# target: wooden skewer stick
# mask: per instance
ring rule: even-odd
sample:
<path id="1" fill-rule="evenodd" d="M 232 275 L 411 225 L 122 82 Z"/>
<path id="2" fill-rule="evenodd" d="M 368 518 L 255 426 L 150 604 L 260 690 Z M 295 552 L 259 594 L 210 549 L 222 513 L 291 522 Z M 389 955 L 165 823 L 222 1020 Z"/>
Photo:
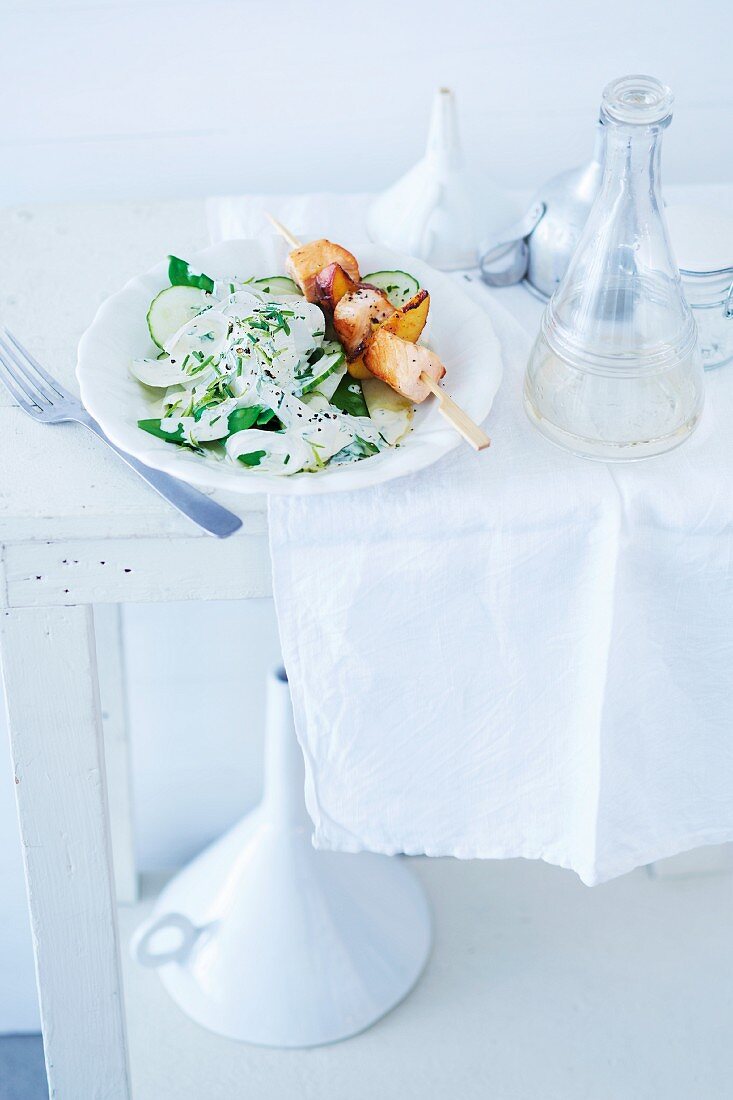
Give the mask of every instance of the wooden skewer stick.
<path id="1" fill-rule="evenodd" d="M 302 242 L 297 238 L 277 219 L 270 212 L 265 212 L 265 215 L 278 233 L 290 244 L 293 249 L 301 247 Z"/>
<path id="2" fill-rule="evenodd" d="M 425 372 L 421 372 L 420 378 L 428 387 L 439 403 L 439 411 L 469 444 L 479 451 L 490 446 L 490 439 L 486 434 L 451 397 L 428 376 Z M 266 216 L 278 233 L 294 248 L 300 247 L 302 243 L 277 219 L 267 211 Z"/>
<path id="3" fill-rule="evenodd" d="M 486 434 L 468 415 L 435 381 L 423 371 L 420 375 L 420 380 L 428 387 L 439 403 L 439 411 L 451 424 L 455 429 L 475 450 L 480 451 L 490 446 L 491 440 Z"/>

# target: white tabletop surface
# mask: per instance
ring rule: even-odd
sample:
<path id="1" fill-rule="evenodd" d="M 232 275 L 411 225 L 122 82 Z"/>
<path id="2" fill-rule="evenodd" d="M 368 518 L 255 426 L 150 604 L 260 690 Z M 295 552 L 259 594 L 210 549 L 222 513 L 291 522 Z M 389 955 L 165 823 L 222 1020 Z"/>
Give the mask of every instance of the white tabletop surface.
<path id="1" fill-rule="evenodd" d="M 172 252 L 185 255 L 208 244 L 203 202 L 44 205 L 8 209 L 0 212 L 0 252 L 4 258 L 0 275 L 0 319 L 68 389 L 78 393 L 75 375 L 77 343 L 100 303 L 132 277 Z M 53 538 L 122 537 L 196 534 L 190 523 L 171 508 L 85 429 L 73 424 L 52 427 L 36 424 L 16 407 L 6 388 L 0 387 L 0 541 Z M 254 520 L 256 530 L 264 530 L 264 496 L 230 498 L 220 493 L 218 499 L 236 511 L 260 513 Z"/>
<path id="2" fill-rule="evenodd" d="M 72 392 L 79 392 L 74 375 L 77 343 L 101 302 L 131 278 L 172 252 L 185 256 L 208 243 L 204 201 L 144 202 L 122 202 L 22 206 L 0 210 L 0 319 Z M 18 409 L 4 387 L 0 385 L 0 541 L 101 537 L 105 538 L 166 535 L 188 536 L 195 532 L 189 524 L 86 431 L 75 424 L 51 428 L 35 423 Z M 733 186 L 667 188 L 669 201 L 712 202 L 721 209 L 733 210 Z M 218 494 L 217 499 L 240 514 L 248 513 L 243 533 L 264 533 L 265 497 Z M 500 300 L 527 328 L 538 322 L 542 306 L 520 286 L 500 292 Z"/>

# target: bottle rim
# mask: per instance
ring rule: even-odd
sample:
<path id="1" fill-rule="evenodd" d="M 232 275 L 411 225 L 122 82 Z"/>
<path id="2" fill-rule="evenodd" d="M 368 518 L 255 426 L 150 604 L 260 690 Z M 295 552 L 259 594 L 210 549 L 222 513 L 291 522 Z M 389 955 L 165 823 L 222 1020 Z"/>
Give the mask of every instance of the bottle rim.
<path id="1" fill-rule="evenodd" d="M 662 122 L 670 117 L 674 100 L 673 94 L 670 88 L 655 77 L 642 74 L 632 74 L 615 79 L 607 84 L 602 94 L 601 115 L 611 121 L 646 126 Z"/>

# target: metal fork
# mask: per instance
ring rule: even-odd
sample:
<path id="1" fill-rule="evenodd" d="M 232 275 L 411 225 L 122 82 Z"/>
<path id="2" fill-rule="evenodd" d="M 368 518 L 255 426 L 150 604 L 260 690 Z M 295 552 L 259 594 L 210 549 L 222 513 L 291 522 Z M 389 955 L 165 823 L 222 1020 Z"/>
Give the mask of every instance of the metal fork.
<path id="1" fill-rule="evenodd" d="M 100 438 L 129 466 L 163 497 L 205 531 L 219 538 L 229 537 L 243 525 L 241 519 L 201 492 L 174 477 L 149 467 L 116 446 L 106 435 L 98 423 L 87 412 L 78 399 L 47 373 L 35 359 L 5 327 L 0 332 L 0 378 L 25 412 L 41 423 L 54 424 L 69 421 L 80 423 Z"/>

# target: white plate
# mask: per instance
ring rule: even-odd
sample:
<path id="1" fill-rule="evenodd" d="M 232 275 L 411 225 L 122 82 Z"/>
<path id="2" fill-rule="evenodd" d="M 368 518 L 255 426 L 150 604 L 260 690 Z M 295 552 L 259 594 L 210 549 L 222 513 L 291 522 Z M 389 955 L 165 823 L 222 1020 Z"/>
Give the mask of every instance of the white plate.
<path id="1" fill-rule="evenodd" d="M 467 446 L 440 415 L 435 401 L 429 398 L 417 408 L 411 433 L 399 448 L 385 450 L 358 463 L 284 477 L 238 468 L 228 462 L 198 455 L 151 436 L 137 427 L 137 420 L 159 415 L 160 391 L 147 390 L 129 373 L 132 359 L 154 354 L 145 318 L 152 298 L 168 284 L 166 260 L 135 279 L 103 303 L 79 345 L 77 373 L 83 403 L 114 443 L 145 463 L 198 486 L 242 493 L 308 494 L 370 486 L 417 471 L 430 464 L 456 446 Z M 362 272 L 399 269 L 412 272 L 431 294 L 431 308 L 425 338 L 446 366 L 445 388 L 479 424 L 488 415 L 502 376 L 499 344 L 488 316 L 452 281 L 422 262 L 368 243 L 355 250 Z M 287 246 L 277 238 L 225 241 L 186 257 L 193 267 L 219 279 L 265 276 L 284 271 Z"/>

